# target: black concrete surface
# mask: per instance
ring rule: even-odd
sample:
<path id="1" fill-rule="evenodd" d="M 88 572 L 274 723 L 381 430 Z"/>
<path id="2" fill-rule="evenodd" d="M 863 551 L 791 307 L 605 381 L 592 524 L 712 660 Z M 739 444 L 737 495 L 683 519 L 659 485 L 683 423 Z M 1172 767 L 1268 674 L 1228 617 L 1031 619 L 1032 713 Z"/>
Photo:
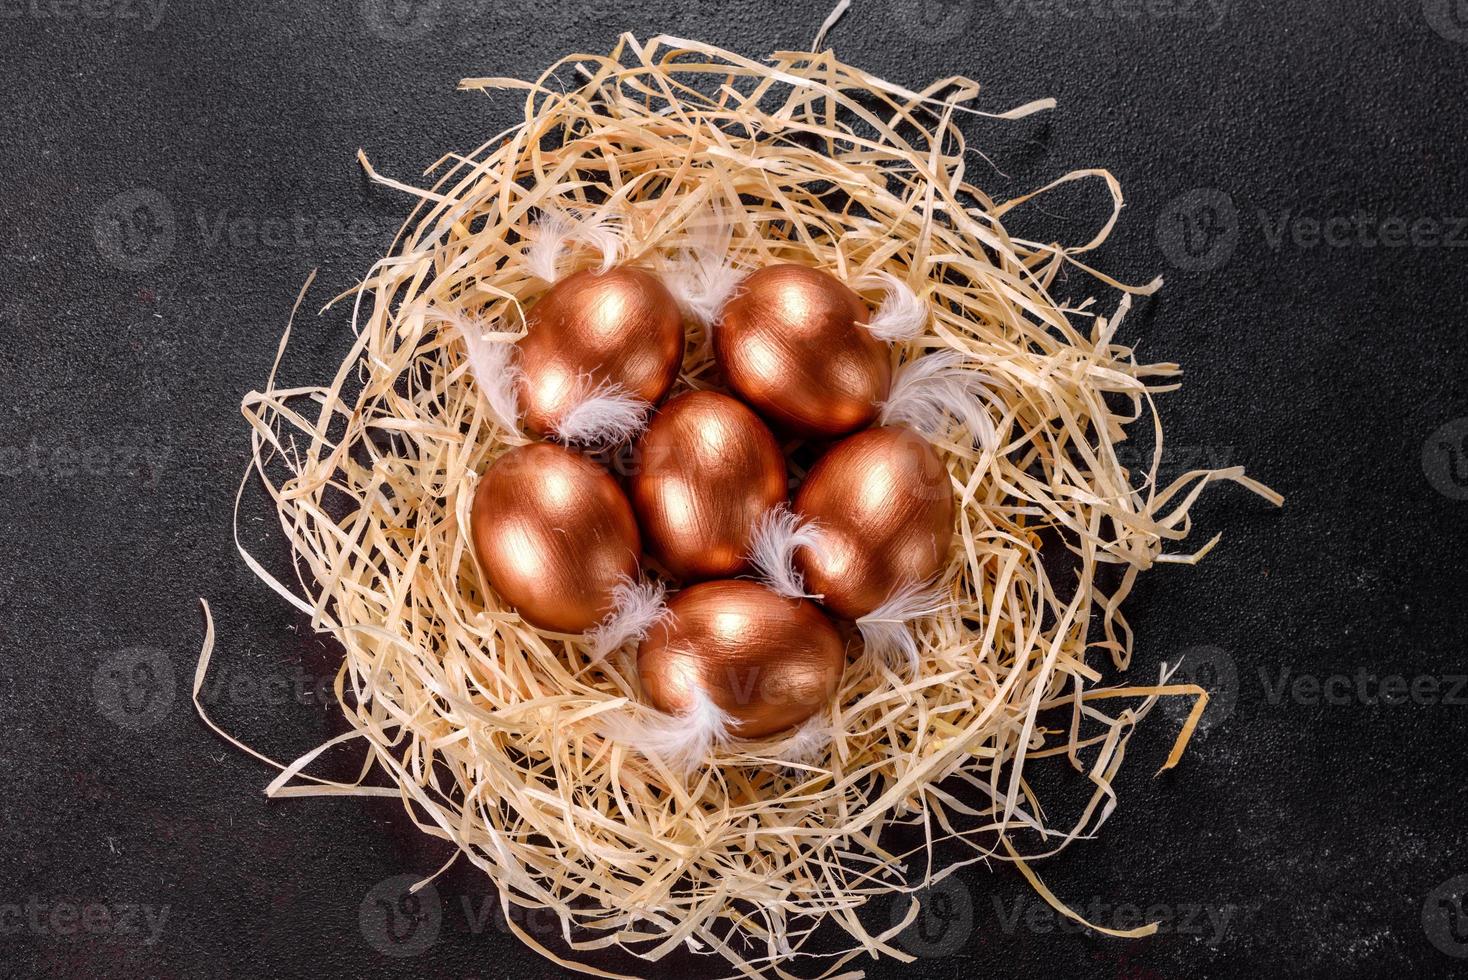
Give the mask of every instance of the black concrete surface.
<path id="1" fill-rule="evenodd" d="M 917 963 L 859 962 L 874 977 L 1446 976 L 1468 968 L 1464 546 L 1468 544 L 1468 303 L 1468 7 L 1458 0 L 1214 0 L 858 0 L 832 39 L 841 55 L 909 87 L 961 72 L 981 80 L 988 110 L 1055 95 L 1059 110 L 1013 124 L 972 124 L 979 177 L 997 198 L 1016 195 L 1075 167 L 1108 167 L 1124 184 L 1129 206 L 1096 264 L 1123 279 L 1168 278 L 1123 331 L 1149 358 L 1182 362 L 1188 383 L 1162 402 L 1176 472 L 1197 464 L 1243 464 L 1289 497 L 1283 511 L 1226 487 L 1196 508 L 1197 541 L 1222 531 L 1223 543 L 1199 568 L 1166 567 L 1144 578 L 1131 604 L 1141 676 L 1182 655 L 1217 696 L 1205 733 L 1179 769 L 1154 779 L 1176 723 L 1160 715 L 1135 741 L 1105 833 L 1040 867 L 1054 891 L 1104 922 L 1163 921 L 1156 938 L 1125 942 L 1063 928 L 1010 867 L 966 869 L 906 940 Z M 218 663 L 205 696 L 222 722 L 273 758 L 291 758 L 342 729 L 323 690 L 336 655 L 236 557 L 230 512 L 248 441 L 239 398 L 266 377 L 287 312 L 309 269 L 320 268 L 309 309 L 351 283 L 386 248 L 407 201 L 364 180 L 353 156 L 361 146 L 383 173 L 411 178 L 446 150 L 471 147 L 517 118 L 519 97 L 455 93 L 463 75 L 533 76 L 566 52 L 607 50 L 621 31 L 699 36 L 755 56 L 811 43 L 826 3 L 400 0 L 223 3 L 173 0 L 0 0 L 0 629 L 0 974 L 15 976 L 535 977 L 561 973 L 509 936 L 478 873 L 457 866 L 424 897 L 417 920 L 384 917 L 403 881 L 435 870 L 448 855 L 389 801 L 266 801 L 267 768 L 220 741 L 196 720 L 187 697 L 202 626 L 196 597 L 211 599 L 219 622 Z M 344 316 L 302 322 L 284 372 L 301 383 L 329 376 L 350 344 Z M 1088 238 L 1105 209 L 1097 183 L 1048 200 L 1029 215 L 1035 235 Z M 257 500 L 246 507 L 242 534 L 262 561 L 284 574 L 287 556 Z M 677 956 L 655 974 L 712 975 L 718 963 Z"/>

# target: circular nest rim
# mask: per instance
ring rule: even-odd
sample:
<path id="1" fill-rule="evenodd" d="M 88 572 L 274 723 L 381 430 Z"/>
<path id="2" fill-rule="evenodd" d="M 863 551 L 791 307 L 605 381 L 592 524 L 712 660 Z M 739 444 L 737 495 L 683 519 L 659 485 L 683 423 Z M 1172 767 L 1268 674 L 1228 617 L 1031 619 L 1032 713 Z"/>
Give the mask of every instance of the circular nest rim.
<path id="1" fill-rule="evenodd" d="M 346 649 L 335 687 L 351 730 L 284 768 L 271 795 L 398 795 L 421 830 L 450 842 L 495 882 L 509 927 L 542 954 L 575 969 L 517 926 L 508 906 L 552 910 L 572 951 L 619 947 L 650 962 L 681 946 L 721 956 L 742 974 L 778 973 L 804 955 L 828 975 L 862 952 L 911 959 L 894 941 L 918 910 L 893 923 L 858 914 L 874 898 L 923 888 L 958 867 L 934 868 L 934 847 L 947 840 L 1016 865 L 1047 900 L 1071 917 L 1026 863 L 1094 832 L 1116 804 L 1112 782 L 1134 727 L 1162 695 L 1197 698 L 1166 765 L 1176 763 L 1207 699 L 1201 688 L 1166 683 L 1100 688 L 1096 658 L 1127 668 L 1132 635 L 1118 608 L 1140 572 L 1161 561 L 1193 562 L 1207 552 L 1163 554 L 1189 531 L 1188 507 L 1210 480 L 1230 479 L 1279 502 L 1239 469 L 1193 472 L 1159 488 L 1162 442 L 1152 397 L 1177 385 L 1175 364 L 1140 365 L 1114 335 L 1131 296 L 1160 286 L 1124 287 L 1076 258 L 1104 241 L 1122 208 L 1118 183 L 1105 171 L 1083 170 L 1000 204 L 964 177 L 971 152 L 958 124 L 979 86 L 959 77 L 914 94 L 840 62 L 831 52 L 784 52 L 761 64 L 701 43 L 660 36 L 644 45 L 627 35 L 608 56 L 571 55 L 535 81 L 465 79 L 463 90 L 526 89 L 524 120 L 470 154 L 445 156 L 428 191 L 369 174 L 420 199 L 390 251 L 350 293 L 357 340 L 330 385 L 283 388 L 272 378 L 242 406 L 254 429 L 252 467 L 272 497 L 296 561 L 299 596 L 241 549 L 252 568 Z M 685 777 L 607 737 L 609 719 L 640 713 L 635 672 L 624 657 L 594 664 L 582 639 L 535 632 L 482 587 L 466 528 L 477 474 L 523 436 L 502 424 L 473 381 L 464 340 L 444 316 L 474 316 L 504 342 L 518 337 L 524 309 L 545 286 L 523 262 L 537 215 L 555 210 L 616 216 L 626 261 L 664 271 L 695 244 L 711 207 L 734 216 L 730 252 L 746 268 L 787 261 L 818 265 L 853 283 L 881 270 L 906 280 L 933 311 L 927 331 L 892 350 L 895 364 L 938 349 L 958 352 L 990 379 L 993 445 L 958 436 L 939 441 L 958 499 L 955 554 L 945 580 L 952 604 L 912 625 L 920 656 L 914 676 L 862 655 L 849 661 L 814 763 L 789 763 L 792 736 L 723 745 L 708 765 Z M 1037 194 L 1085 177 L 1105 181 L 1114 210 L 1092 241 L 1071 249 L 1012 237 L 1000 219 Z M 1069 828 L 1050 828 L 1023 773 L 1027 760 L 1066 760 L 1090 785 L 1089 800 Z M 1051 297 L 1068 265 L 1127 295 L 1111 318 Z M 326 747 L 357 739 L 368 749 L 363 781 L 343 785 L 304 772 Z M 679 388 L 717 387 L 706 329 L 691 322 Z M 1149 415 L 1155 440 L 1148 472 L 1133 478 L 1117 452 L 1128 427 Z M 922 844 L 905 854 L 882 849 L 882 832 L 900 824 L 918 828 Z M 1058 542 L 1076 577 L 1057 588 L 1040 556 Z M 843 951 L 817 954 L 805 948 L 823 925 L 848 934 Z M 1013 119 L 1053 106 L 1045 99 L 990 118 Z M 392 786 L 365 784 L 374 762 Z M 583 248 L 567 264 L 591 265 L 598 257 Z"/>

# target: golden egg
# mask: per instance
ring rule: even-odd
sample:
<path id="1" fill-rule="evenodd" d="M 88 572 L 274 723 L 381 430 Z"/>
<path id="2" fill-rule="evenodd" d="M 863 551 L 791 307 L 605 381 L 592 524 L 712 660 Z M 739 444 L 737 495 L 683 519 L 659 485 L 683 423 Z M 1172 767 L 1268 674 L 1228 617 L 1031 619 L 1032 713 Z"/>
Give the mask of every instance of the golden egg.
<path id="1" fill-rule="evenodd" d="M 637 576 L 640 541 L 635 518 L 625 494 L 606 471 L 583 455 L 556 445 L 540 443 L 514 448 L 495 461 L 481 477 L 472 508 L 471 527 L 476 557 L 493 590 L 536 628 L 578 634 L 597 624 L 613 608 L 612 592 L 619 580 Z"/>
<path id="2" fill-rule="evenodd" d="M 743 404 L 722 394 L 700 390 L 675 396 L 659 410 L 637 446 L 636 470 L 630 481 L 630 495 L 647 547 L 675 577 L 686 580 L 731 577 L 747 570 L 751 532 L 760 515 L 788 498 L 788 482 L 782 449 L 764 423 Z"/>
<path id="3" fill-rule="evenodd" d="M 795 498 L 795 513 L 820 525 L 820 552 L 803 547 L 795 555 L 809 592 L 822 596 L 822 605 L 843 618 L 857 619 L 875 610 L 898 589 L 925 583 L 947 565 L 954 539 L 954 495 L 947 467 L 927 440 L 904 425 L 870 429 L 837 443 L 815 464 Z"/>
<path id="4" fill-rule="evenodd" d="M 890 349 L 861 326 L 872 313 L 857 294 L 829 273 L 799 265 L 785 264 L 763 268 L 747 276 L 723 310 L 712 334 L 715 357 L 730 387 L 773 425 L 798 436 L 830 438 L 852 432 L 871 424 L 891 385 Z"/>
<path id="5" fill-rule="evenodd" d="M 541 436 L 553 431 L 557 422 L 586 394 L 589 385 L 612 383 L 653 404 L 663 399 L 675 381 L 684 351 L 684 325 L 677 302 L 660 280 L 644 270 L 623 266 L 598 274 L 593 270 L 583 270 L 558 281 L 527 313 L 526 335 L 518 342 L 520 375 L 518 390 L 526 428 Z"/>
<path id="6" fill-rule="evenodd" d="M 644 695 L 651 704 L 666 712 L 683 713 L 694 704 L 694 689 L 700 690 L 734 719 L 732 734 L 748 738 L 760 738 L 797 725 L 827 705 L 836 692 L 845 662 L 844 643 L 833 623 L 808 600 L 788 599 L 753 581 L 735 579 L 701 583 L 681 591 L 669 602 L 669 614 L 645 639 L 638 650 L 638 670 Z"/>

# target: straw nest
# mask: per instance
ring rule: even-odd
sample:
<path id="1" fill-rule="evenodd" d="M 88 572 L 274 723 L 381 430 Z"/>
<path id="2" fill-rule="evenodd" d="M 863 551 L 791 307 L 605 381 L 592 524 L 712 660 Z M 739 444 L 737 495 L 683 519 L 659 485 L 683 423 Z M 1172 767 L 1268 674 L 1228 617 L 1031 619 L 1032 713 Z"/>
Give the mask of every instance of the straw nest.
<path id="1" fill-rule="evenodd" d="M 491 878 L 505 904 L 553 911 L 573 952 L 616 946 L 652 962 L 679 946 L 717 955 L 744 974 L 833 973 L 862 953 L 909 959 L 894 940 L 904 925 L 862 907 L 945 874 L 930 858 L 943 840 L 1016 865 L 1059 908 L 1026 862 L 1094 831 L 1116 805 L 1112 783 L 1131 733 L 1159 696 L 1197 699 L 1167 764 L 1177 761 L 1207 696 L 1161 677 L 1134 687 L 1100 687 L 1099 660 L 1127 668 L 1132 636 L 1118 607 L 1143 569 L 1202 556 L 1164 551 L 1189 533 L 1188 507 L 1210 481 L 1232 480 L 1279 501 L 1237 469 L 1192 472 L 1163 488 L 1155 480 L 1162 447 L 1152 396 L 1175 385 L 1175 364 L 1141 364 L 1114 338 L 1129 297 L 1159 286 L 1127 287 L 1085 267 L 1077 257 L 1105 239 L 1122 205 L 1117 182 L 1102 170 L 1070 173 L 1054 183 L 1099 177 L 1113 196 L 1112 218 L 1092 241 L 1070 248 L 1013 238 L 1002 219 L 1033 194 L 999 203 L 964 175 L 973 155 L 956 124 L 979 87 L 960 77 L 908 92 L 823 53 L 784 52 L 761 64 L 695 41 L 623 37 L 609 56 L 572 55 L 537 80 L 465 79 L 464 90 L 523 89 L 524 120 L 471 153 L 444 157 L 429 190 L 373 176 L 418 198 L 391 251 L 350 294 L 357 339 L 329 385 L 252 391 L 242 407 L 253 428 L 253 466 L 271 495 L 296 558 L 299 592 L 283 586 L 246 553 L 252 567 L 345 648 L 336 688 L 351 731 L 330 744 L 357 740 L 390 783 L 340 785 L 306 773 L 321 748 L 284 769 L 271 794 L 399 794 L 419 828 L 452 844 Z M 734 215 L 729 254 L 745 268 L 783 261 L 816 264 L 853 283 L 882 270 L 905 280 L 932 309 L 926 332 L 893 348 L 897 363 L 937 349 L 959 352 L 991 379 L 993 446 L 962 438 L 940 441 L 958 499 L 955 555 L 945 580 L 952 604 L 913 625 L 920 665 L 912 675 L 854 651 L 811 764 L 789 764 L 790 737 L 728 744 L 686 778 L 607 736 L 609 718 L 644 711 L 626 658 L 593 663 L 583 639 L 536 632 L 483 587 L 466 530 L 478 472 L 523 437 L 502 424 L 474 381 L 464 340 L 442 317 L 456 310 L 512 341 L 526 305 L 547 287 L 524 262 L 543 213 L 598 215 L 615 222 L 623 260 L 669 270 L 712 206 Z M 1047 825 L 1024 767 L 1041 756 L 1067 760 L 1090 795 L 1072 824 Z M 1111 317 L 1054 299 L 1051 289 L 1068 265 L 1123 295 Z M 718 387 L 706 330 L 691 321 L 680 387 Z M 1149 473 L 1129 473 L 1116 447 L 1139 422 L 1157 435 Z M 917 849 L 884 850 L 884 832 L 902 823 L 916 828 Z M 597 248 L 572 246 L 564 270 L 599 263 Z M 1052 107 L 1047 99 L 998 116 L 1011 119 Z M 809 942 L 819 929 L 844 931 L 846 942 Z M 1069 558 L 1065 575 L 1055 575 L 1049 549 Z"/>

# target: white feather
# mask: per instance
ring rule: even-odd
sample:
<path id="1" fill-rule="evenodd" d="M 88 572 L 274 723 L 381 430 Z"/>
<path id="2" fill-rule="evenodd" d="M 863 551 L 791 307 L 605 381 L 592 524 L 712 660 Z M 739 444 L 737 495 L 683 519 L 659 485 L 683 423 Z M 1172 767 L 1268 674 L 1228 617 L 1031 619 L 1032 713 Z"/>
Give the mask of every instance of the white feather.
<path id="1" fill-rule="evenodd" d="M 675 772 L 685 775 L 707 761 L 716 746 L 727 741 L 733 719 L 715 704 L 701 688 L 694 687 L 693 703 L 687 711 L 679 714 L 670 714 L 647 709 L 636 712 L 619 712 L 607 718 L 603 730 L 605 735 L 615 741 L 625 744 L 646 756 L 659 759 Z"/>
<path id="2" fill-rule="evenodd" d="M 834 737 L 834 728 L 826 712 L 820 712 L 808 719 L 790 736 L 775 747 L 771 758 L 792 766 L 814 766 L 820 761 Z"/>
<path id="3" fill-rule="evenodd" d="M 639 435 L 645 427 L 653 406 L 649 402 L 627 391 L 622 386 L 606 381 L 592 386 L 588 381 L 583 382 L 583 393 L 573 406 L 554 425 L 554 435 L 563 442 L 594 448 L 608 448 L 623 444 Z"/>
<path id="4" fill-rule="evenodd" d="M 546 282 L 553 282 L 559 278 L 559 261 L 574 232 L 574 227 L 569 215 L 557 210 L 546 210 L 536 224 L 536 233 L 533 240 L 524 250 L 524 264 L 532 275 Z"/>
<path id="5" fill-rule="evenodd" d="M 479 391 L 488 404 L 497 422 L 509 432 L 519 433 L 519 410 L 516 387 L 521 371 L 514 361 L 519 349 L 512 341 L 489 339 L 485 334 L 495 332 L 483 319 L 454 311 L 444 311 L 433 309 L 428 316 L 453 325 L 465 346 L 470 370 Z"/>
<path id="6" fill-rule="evenodd" d="M 710 207 L 708 216 L 690 227 L 690 247 L 681 251 L 673 260 L 665 281 L 686 316 L 708 328 L 716 321 L 721 310 L 737 289 L 746 272 L 730 260 L 730 248 L 733 232 L 732 223 L 723 207 Z"/>
<path id="7" fill-rule="evenodd" d="M 944 435 L 953 421 L 958 421 L 986 448 L 993 448 L 996 440 L 993 424 L 985 405 L 990 377 L 965 362 L 963 355 L 954 351 L 941 351 L 920 357 L 904 365 L 896 372 L 888 399 L 881 406 L 880 422 L 884 425 L 905 424 L 932 440 Z"/>
<path id="8" fill-rule="evenodd" d="M 806 593 L 803 577 L 794 565 L 795 551 L 803 547 L 820 554 L 820 541 L 818 525 L 793 513 L 787 504 L 782 503 L 763 513 L 756 522 L 751 538 L 749 558 L 761 580 L 774 591 L 789 598 L 822 598 Z"/>
<path id="9" fill-rule="evenodd" d="M 864 327 L 875 337 L 886 343 L 911 340 L 921 335 L 927 324 L 929 312 L 928 307 L 902 279 L 886 271 L 878 271 L 859 279 L 857 288 L 884 288 L 884 296 L 875 315 Z"/>
<path id="10" fill-rule="evenodd" d="M 916 641 L 907 625 L 913 620 L 936 614 L 952 602 L 945 597 L 943 588 L 927 583 L 908 585 L 897 590 L 877 609 L 855 621 L 862 638 L 867 654 L 884 661 L 895 668 L 904 667 L 910 675 L 916 672 L 919 658 Z"/>
<path id="11" fill-rule="evenodd" d="M 608 271 L 617 261 L 623 246 L 619 218 L 606 209 L 588 210 L 547 208 L 537 222 L 534 238 L 524 251 L 524 264 L 533 276 L 549 283 L 558 280 L 561 258 L 572 243 L 583 244 L 601 253 L 602 259 L 598 274 Z"/>
<path id="12" fill-rule="evenodd" d="M 667 616 L 666 587 L 660 582 L 651 581 L 639 582 L 624 578 L 613 590 L 614 610 L 586 636 L 593 660 L 600 661 L 608 655 L 632 642 L 640 642 L 656 624 Z"/>
<path id="13" fill-rule="evenodd" d="M 604 207 L 592 212 L 577 209 L 572 211 L 573 217 L 580 222 L 580 229 L 575 240 L 601 253 L 602 261 L 596 272 L 602 274 L 610 270 L 619 260 L 624 249 L 623 230 L 621 218 Z"/>

